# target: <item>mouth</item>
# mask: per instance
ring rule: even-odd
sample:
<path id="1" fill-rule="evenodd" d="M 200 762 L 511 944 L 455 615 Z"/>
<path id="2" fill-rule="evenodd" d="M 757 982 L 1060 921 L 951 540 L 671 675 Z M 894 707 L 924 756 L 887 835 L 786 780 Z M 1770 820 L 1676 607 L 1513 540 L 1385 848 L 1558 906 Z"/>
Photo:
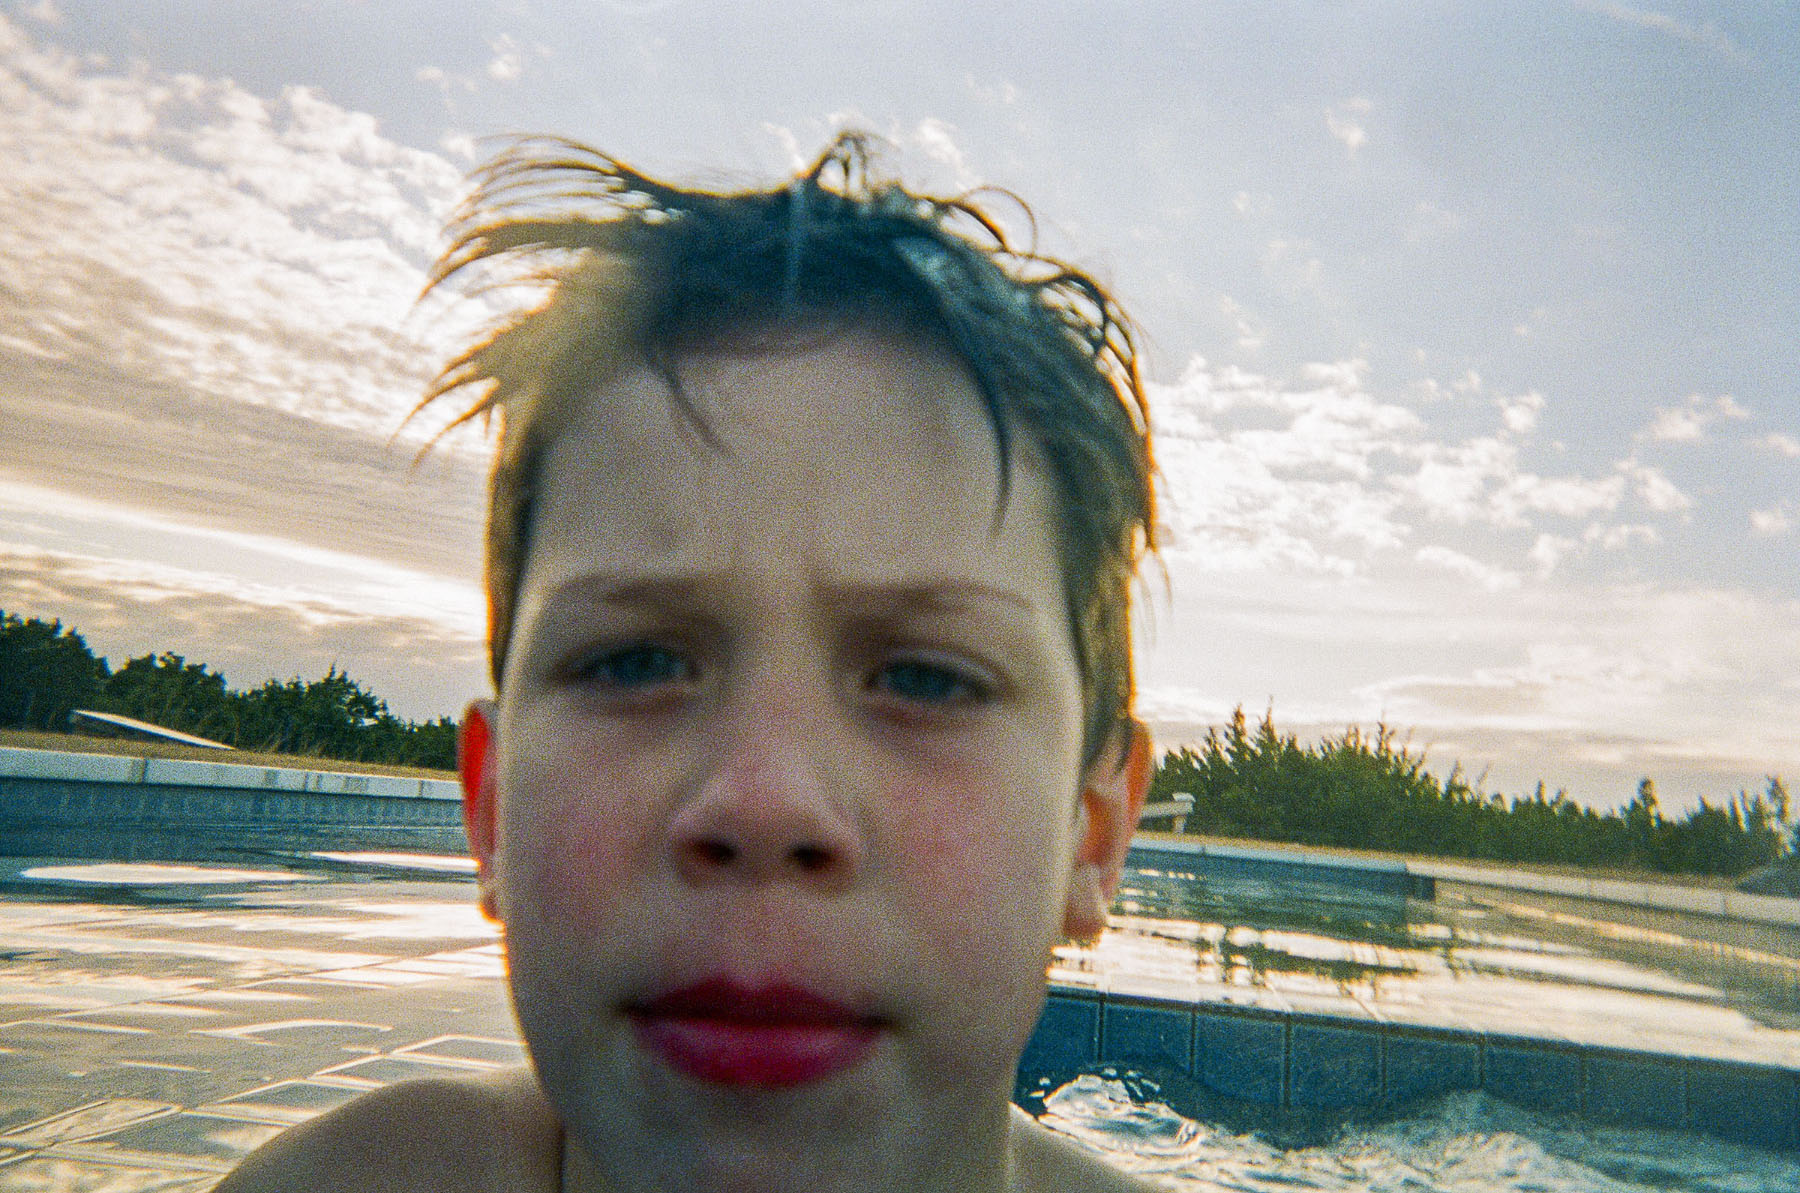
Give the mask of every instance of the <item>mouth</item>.
<path id="1" fill-rule="evenodd" d="M 782 1089 L 816 1082 L 859 1065 L 873 1048 L 883 1025 L 878 1019 L 804 987 L 782 984 L 750 985 L 726 978 L 713 978 L 674 990 L 625 1008 L 640 1045 L 671 1068 L 706 1084 L 745 1088 Z"/>

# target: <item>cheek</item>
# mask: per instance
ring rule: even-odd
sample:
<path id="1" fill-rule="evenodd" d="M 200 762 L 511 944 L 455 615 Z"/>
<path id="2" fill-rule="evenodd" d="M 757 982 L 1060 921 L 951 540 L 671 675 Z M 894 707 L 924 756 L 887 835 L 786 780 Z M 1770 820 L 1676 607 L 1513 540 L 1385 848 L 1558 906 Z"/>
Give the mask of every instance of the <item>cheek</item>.
<path id="1" fill-rule="evenodd" d="M 504 778 L 499 841 L 508 918 L 526 917 L 558 925 L 561 931 L 585 937 L 605 932 L 621 890 L 629 889 L 628 875 L 643 846 L 644 826 L 632 820 L 630 806 L 598 797 L 600 792 L 618 789 L 606 776 L 562 766 L 520 769 Z"/>
<path id="2" fill-rule="evenodd" d="M 1062 844 L 1068 833 L 1058 822 L 1048 799 L 1025 793 L 1011 799 L 997 798 L 987 787 L 989 805 L 966 801 L 918 809 L 899 826 L 902 896 L 914 906 L 909 918 L 926 935 L 932 952 L 954 971 L 973 976 L 988 970 L 1037 965 L 1059 929 L 1068 870 Z"/>

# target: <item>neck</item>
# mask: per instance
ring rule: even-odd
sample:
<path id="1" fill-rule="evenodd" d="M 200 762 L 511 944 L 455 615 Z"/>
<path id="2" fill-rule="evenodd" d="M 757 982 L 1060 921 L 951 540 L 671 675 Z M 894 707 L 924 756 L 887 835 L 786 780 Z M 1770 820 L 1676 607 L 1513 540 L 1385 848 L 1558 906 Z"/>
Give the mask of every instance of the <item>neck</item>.
<path id="1" fill-rule="evenodd" d="M 884 1124 L 873 1114 L 867 1122 L 840 1124 L 828 1146 L 793 1147 L 788 1140 L 756 1140 L 753 1145 L 705 1145 L 691 1139 L 646 1141 L 644 1147 L 589 1147 L 572 1135 L 564 1135 L 561 1193 L 682 1193 L 699 1188 L 724 1193 L 1011 1193 L 1019 1188 L 1015 1140 L 1028 1117 L 1009 1105 L 995 1114 L 964 1115 L 933 1130 Z"/>

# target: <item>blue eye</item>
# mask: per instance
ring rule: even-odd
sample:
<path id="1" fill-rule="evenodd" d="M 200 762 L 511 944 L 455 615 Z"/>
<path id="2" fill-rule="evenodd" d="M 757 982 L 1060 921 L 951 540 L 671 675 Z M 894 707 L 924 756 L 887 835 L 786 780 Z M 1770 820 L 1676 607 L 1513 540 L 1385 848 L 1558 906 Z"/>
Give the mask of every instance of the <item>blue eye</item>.
<path id="1" fill-rule="evenodd" d="M 688 659 L 680 652 L 654 643 L 636 643 L 584 659 L 574 669 L 578 678 L 612 689 L 636 690 L 685 681 L 692 677 L 693 669 Z"/>
<path id="2" fill-rule="evenodd" d="M 954 668 L 918 660 L 900 660 L 881 667 L 871 684 L 876 690 L 910 703 L 925 705 L 947 705 L 982 702 L 989 696 L 986 685 Z"/>

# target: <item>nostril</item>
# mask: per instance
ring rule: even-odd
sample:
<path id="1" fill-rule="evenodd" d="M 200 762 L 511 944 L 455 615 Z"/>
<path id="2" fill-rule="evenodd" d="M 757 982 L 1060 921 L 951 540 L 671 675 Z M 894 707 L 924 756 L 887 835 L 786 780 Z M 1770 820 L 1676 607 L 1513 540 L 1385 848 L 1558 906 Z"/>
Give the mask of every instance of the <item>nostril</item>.
<path id="1" fill-rule="evenodd" d="M 692 843 L 691 851 L 697 860 L 709 866 L 726 866 L 731 864 L 737 859 L 738 849 L 727 842 L 716 840 L 702 840 Z"/>
<path id="2" fill-rule="evenodd" d="M 791 855 L 794 862 L 802 871 L 811 873 L 827 868 L 831 860 L 829 851 L 821 847 L 813 845 L 804 845 L 793 848 Z"/>

